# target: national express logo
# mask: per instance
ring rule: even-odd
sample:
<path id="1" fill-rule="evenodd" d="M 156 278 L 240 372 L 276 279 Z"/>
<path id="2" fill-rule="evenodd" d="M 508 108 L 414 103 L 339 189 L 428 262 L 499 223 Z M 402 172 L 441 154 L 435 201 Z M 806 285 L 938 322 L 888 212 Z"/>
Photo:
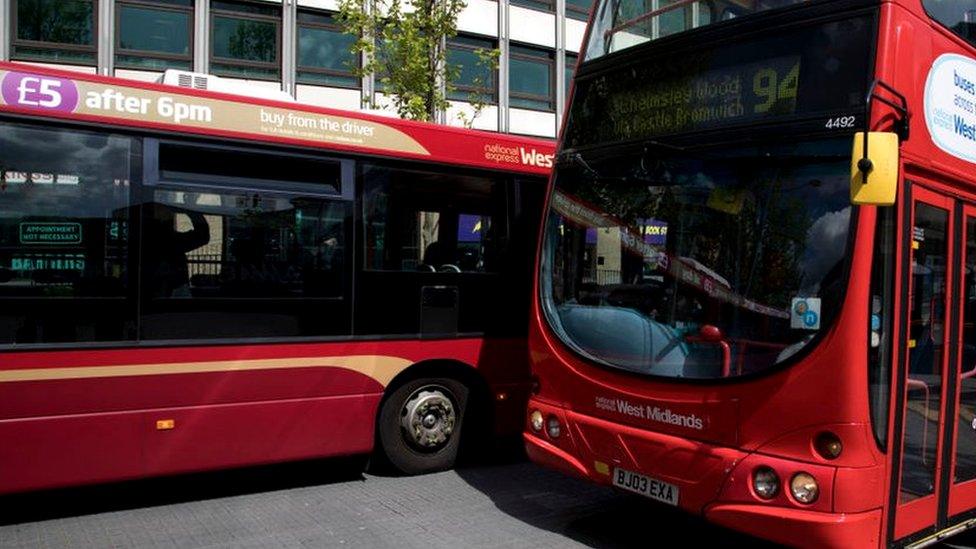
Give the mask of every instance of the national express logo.
<path id="1" fill-rule="evenodd" d="M 545 154 L 538 152 L 535 148 L 527 149 L 523 147 L 510 146 L 498 144 L 486 144 L 484 147 L 484 155 L 485 159 L 497 163 L 518 164 L 543 168 L 551 168 L 553 165 L 554 154 Z"/>

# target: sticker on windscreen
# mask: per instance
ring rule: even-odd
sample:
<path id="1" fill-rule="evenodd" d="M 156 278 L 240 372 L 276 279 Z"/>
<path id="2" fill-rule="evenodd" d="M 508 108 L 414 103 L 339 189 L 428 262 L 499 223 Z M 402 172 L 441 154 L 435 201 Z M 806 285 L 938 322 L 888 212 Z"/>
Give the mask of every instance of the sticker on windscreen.
<path id="1" fill-rule="evenodd" d="M 821 299 L 814 297 L 797 297 L 792 299 L 791 312 L 791 329 L 820 330 L 821 306 Z"/>

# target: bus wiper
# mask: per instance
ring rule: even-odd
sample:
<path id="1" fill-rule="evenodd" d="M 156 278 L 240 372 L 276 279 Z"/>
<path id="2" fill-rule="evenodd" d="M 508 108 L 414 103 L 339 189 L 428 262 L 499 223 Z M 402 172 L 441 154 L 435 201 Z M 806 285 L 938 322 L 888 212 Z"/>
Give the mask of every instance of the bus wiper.
<path id="1" fill-rule="evenodd" d="M 557 166 L 574 166 L 580 168 L 592 181 L 638 184 L 657 187 L 670 186 L 676 184 L 669 179 L 662 179 L 660 174 L 651 173 L 644 165 L 643 155 L 638 166 L 625 175 L 609 176 L 602 174 L 591 166 L 580 153 L 572 150 L 562 151 L 557 160 Z"/>
<path id="2" fill-rule="evenodd" d="M 605 176 L 601 174 L 596 170 L 590 166 L 580 153 L 573 150 L 567 150 L 560 153 L 557 159 L 557 166 L 574 166 L 580 168 L 589 177 L 595 181 L 624 181 L 627 179 L 619 176 L 613 177 Z"/>
<path id="3" fill-rule="evenodd" d="M 644 149 L 643 154 L 647 155 L 649 146 L 651 147 L 668 149 L 681 152 L 685 152 L 688 151 L 688 148 L 683 146 L 675 145 L 655 140 L 646 140 L 641 143 Z"/>

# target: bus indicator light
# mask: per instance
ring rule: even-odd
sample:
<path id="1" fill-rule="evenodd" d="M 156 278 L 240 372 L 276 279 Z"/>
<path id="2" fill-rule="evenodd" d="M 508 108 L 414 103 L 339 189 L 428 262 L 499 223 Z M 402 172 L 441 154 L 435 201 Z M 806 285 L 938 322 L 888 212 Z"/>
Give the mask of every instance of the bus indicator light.
<path id="1" fill-rule="evenodd" d="M 597 473 L 604 475 L 609 475 L 610 473 L 609 465 L 607 463 L 599 461 L 594 461 L 594 468 Z"/>
<path id="2" fill-rule="evenodd" d="M 161 420 L 156 420 L 156 430 L 171 430 L 175 428 L 175 420 L 171 419 L 165 419 Z"/>

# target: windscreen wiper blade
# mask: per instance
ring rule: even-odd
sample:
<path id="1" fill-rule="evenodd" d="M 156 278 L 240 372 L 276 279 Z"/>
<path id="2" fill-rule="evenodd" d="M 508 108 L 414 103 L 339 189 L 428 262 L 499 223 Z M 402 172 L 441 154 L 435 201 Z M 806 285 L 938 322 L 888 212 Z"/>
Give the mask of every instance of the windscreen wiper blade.
<path id="1" fill-rule="evenodd" d="M 561 167 L 570 166 L 578 167 L 588 176 L 594 180 L 601 181 L 624 181 L 627 179 L 617 176 L 611 177 L 600 174 L 596 169 L 592 168 L 579 152 L 570 149 L 560 152 L 557 158 L 557 166 Z"/>

